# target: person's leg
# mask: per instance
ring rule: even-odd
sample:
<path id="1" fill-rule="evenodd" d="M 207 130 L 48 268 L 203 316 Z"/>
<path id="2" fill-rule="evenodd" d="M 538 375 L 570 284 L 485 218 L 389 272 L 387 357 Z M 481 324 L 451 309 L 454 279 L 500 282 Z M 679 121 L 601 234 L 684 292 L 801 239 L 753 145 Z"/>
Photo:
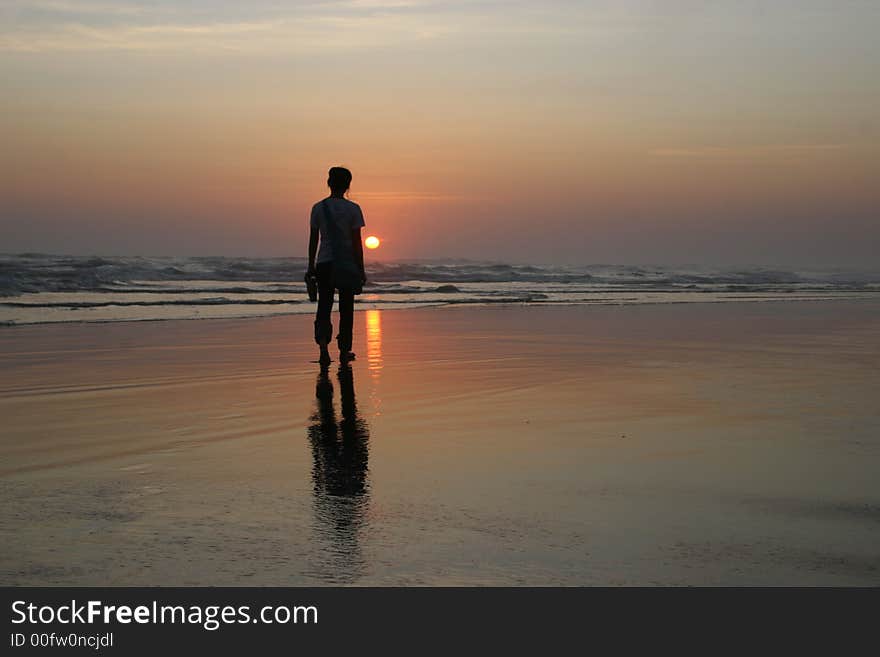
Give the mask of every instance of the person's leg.
<path id="1" fill-rule="evenodd" d="M 350 353 L 352 346 L 353 324 L 354 295 L 351 289 L 339 289 L 339 309 L 340 317 L 337 338 L 338 347 L 341 355 L 346 355 Z"/>
<path id="2" fill-rule="evenodd" d="M 316 271 L 318 287 L 318 303 L 314 328 L 315 342 L 320 346 L 320 362 L 327 364 L 330 360 L 329 353 L 327 348 L 332 336 L 333 329 L 331 319 L 331 314 L 334 298 L 334 287 L 332 277 L 332 263 L 321 263 L 316 266 Z"/>

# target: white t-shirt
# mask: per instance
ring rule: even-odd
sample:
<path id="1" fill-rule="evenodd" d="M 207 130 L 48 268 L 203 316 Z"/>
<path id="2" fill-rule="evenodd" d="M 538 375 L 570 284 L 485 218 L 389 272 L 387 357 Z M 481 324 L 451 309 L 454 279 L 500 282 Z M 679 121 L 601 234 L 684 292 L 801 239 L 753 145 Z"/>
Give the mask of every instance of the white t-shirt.
<path id="1" fill-rule="evenodd" d="M 359 205 L 347 199 L 342 198 L 328 197 L 326 201 L 331 219 L 338 228 L 338 234 L 342 241 L 342 249 L 348 249 L 353 254 L 351 238 L 352 231 L 365 226 L 363 215 Z M 310 225 L 312 229 L 318 229 L 320 236 L 320 244 L 316 260 L 316 264 L 333 261 L 334 257 L 331 244 L 333 237 L 324 235 L 324 219 L 323 201 L 315 204 L 311 211 Z"/>

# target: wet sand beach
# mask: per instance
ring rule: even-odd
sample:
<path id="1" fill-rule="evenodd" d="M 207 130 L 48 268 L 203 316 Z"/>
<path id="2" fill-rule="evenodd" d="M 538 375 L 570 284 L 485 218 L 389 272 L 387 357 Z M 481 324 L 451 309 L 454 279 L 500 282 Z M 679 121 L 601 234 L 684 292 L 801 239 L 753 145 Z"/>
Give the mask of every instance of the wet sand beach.
<path id="1" fill-rule="evenodd" d="M 311 337 L 312 317 L 19 326 L 0 328 L 0 495 L 0 584 L 14 585 L 879 585 L 880 564 L 880 303 L 837 301 L 581 307 L 472 307 L 356 312 L 355 363 L 320 373 Z"/>

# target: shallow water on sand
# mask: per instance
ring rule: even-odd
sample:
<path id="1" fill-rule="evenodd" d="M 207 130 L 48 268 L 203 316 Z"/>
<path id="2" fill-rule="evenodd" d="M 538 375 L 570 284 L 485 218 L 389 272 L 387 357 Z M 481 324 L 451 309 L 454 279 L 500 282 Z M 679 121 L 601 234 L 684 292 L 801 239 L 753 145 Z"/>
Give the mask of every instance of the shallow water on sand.
<path id="1" fill-rule="evenodd" d="M 5 584 L 697 584 L 880 584 L 880 409 L 880 304 L 833 302 L 579 308 L 455 308 L 356 313 L 356 363 L 319 372 L 307 317 L 124 324 L 13 327 L 0 330 L 0 413 L 4 419 L 0 448 L 0 541 L 0 581 Z"/>

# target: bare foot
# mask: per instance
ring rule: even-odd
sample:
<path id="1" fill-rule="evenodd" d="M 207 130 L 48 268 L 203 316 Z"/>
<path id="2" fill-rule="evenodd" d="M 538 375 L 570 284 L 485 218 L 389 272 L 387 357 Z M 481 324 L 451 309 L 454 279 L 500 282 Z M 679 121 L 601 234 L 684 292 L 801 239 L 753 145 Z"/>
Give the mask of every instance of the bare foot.
<path id="1" fill-rule="evenodd" d="M 331 362 L 331 358 L 326 346 L 322 346 L 320 352 L 319 360 L 318 362 L 322 365 L 327 365 Z"/>
<path id="2" fill-rule="evenodd" d="M 340 352 L 340 361 L 344 363 L 344 362 L 348 362 L 353 360 L 357 357 L 354 352 L 349 351 L 347 352 Z"/>

